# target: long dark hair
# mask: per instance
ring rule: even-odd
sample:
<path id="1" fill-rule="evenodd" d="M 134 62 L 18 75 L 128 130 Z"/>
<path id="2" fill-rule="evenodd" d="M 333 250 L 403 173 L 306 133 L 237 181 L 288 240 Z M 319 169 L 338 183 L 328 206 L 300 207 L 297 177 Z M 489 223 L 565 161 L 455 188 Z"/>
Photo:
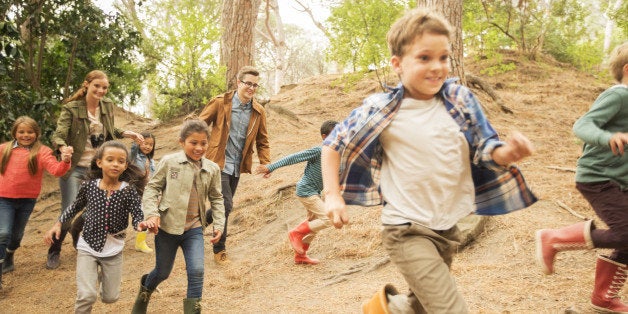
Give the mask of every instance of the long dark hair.
<path id="1" fill-rule="evenodd" d="M 147 131 L 144 131 L 140 133 L 143 137 L 145 139 L 149 138 L 153 139 L 153 146 L 151 151 L 147 154 L 145 154 L 148 158 L 150 160 L 154 159 L 153 158 L 156 146 L 156 141 L 155 136 L 151 133 Z M 139 145 L 135 142 L 134 141 L 131 147 L 131 158 L 132 162 L 134 162 L 137 155 L 141 152 L 140 145 Z"/>
<path id="2" fill-rule="evenodd" d="M 90 168 L 87 174 L 87 179 L 96 179 L 103 178 L 102 169 L 97 164 L 97 160 L 102 159 L 104 152 L 107 148 L 116 148 L 124 150 L 127 156 L 127 169 L 120 175 L 119 180 L 128 182 L 131 185 L 135 187 L 140 195 L 143 193 L 146 183 L 145 177 L 146 173 L 129 161 L 129 153 L 125 145 L 121 142 L 113 140 L 104 142 L 97 150 L 96 155 L 91 159 Z"/>

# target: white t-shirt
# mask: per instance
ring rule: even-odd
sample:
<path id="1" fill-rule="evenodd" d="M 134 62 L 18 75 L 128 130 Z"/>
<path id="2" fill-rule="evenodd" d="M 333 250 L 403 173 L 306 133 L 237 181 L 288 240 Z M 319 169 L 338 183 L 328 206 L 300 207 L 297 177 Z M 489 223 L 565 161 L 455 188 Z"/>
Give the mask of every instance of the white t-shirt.
<path id="1" fill-rule="evenodd" d="M 382 211 L 382 223 L 393 225 L 408 223 L 416 223 L 434 230 L 445 230 L 451 228 L 463 217 L 474 211 L 474 187 L 471 175 L 470 161 L 468 144 L 458 124 L 453 120 L 440 99 L 436 97 L 427 101 L 406 98 L 402 101 L 401 106 L 393 121 L 383 130 L 380 139 L 384 152 L 380 185 L 383 198 L 386 203 Z"/>

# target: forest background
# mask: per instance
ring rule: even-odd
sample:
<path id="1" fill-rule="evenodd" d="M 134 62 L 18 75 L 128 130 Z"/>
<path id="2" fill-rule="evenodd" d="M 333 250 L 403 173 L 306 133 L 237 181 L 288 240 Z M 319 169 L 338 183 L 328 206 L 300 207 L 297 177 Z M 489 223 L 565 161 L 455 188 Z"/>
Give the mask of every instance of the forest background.
<path id="1" fill-rule="evenodd" d="M 489 76 L 515 70 L 515 63 L 499 62 L 507 51 L 515 51 L 531 60 L 548 55 L 560 62 L 571 64 L 581 70 L 605 76 L 604 61 L 611 49 L 628 38 L 628 2 L 623 0 L 568 0 L 470 1 L 338 0 L 230 0 L 113 0 L 113 10 L 102 10 L 103 2 L 86 0 L 27 1 L 5 0 L 0 2 L 0 112 L 0 141 L 9 140 L 11 123 L 20 115 L 29 115 L 41 123 L 45 143 L 54 129 L 62 100 L 78 89 L 86 73 L 93 69 L 102 69 L 108 73 L 111 84 L 109 97 L 124 108 L 162 121 L 200 109 L 212 97 L 233 87 L 237 70 L 244 65 L 253 64 L 262 71 L 262 88 L 257 95 L 262 101 L 279 92 L 281 87 L 318 75 L 344 72 L 343 80 L 348 83 L 367 71 L 375 71 L 377 78 L 385 77 L 389 70 L 386 66 L 390 57 L 386 46 L 385 35 L 391 23 L 409 8 L 421 5 L 436 7 L 458 26 L 461 41 L 454 40 L 454 50 L 474 58 L 494 60 L 496 65 L 480 70 L 479 76 Z M 284 23 L 280 11 L 288 9 L 315 27 Z M 453 66 L 462 70 L 454 73 L 466 82 L 461 57 L 454 57 Z M 319 15 L 321 7 L 329 8 L 326 16 Z"/>

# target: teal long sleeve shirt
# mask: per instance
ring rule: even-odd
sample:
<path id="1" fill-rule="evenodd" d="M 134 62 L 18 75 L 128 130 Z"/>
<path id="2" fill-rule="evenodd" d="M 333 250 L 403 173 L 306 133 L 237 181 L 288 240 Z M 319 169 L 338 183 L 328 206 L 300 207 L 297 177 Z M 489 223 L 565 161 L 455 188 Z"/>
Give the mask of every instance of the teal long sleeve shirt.
<path id="1" fill-rule="evenodd" d="M 577 163 L 576 182 L 585 183 L 601 182 L 610 180 L 618 183 L 624 190 L 628 189 L 628 147 L 625 146 L 625 154 L 617 156 L 612 153 L 609 142 L 612 135 L 619 132 L 628 133 L 628 87 L 624 85 L 615 85 L 600 94 L 587 113 L 577 120 L 573 127 L 574 134 L 584 142 L 582 154 Z"/>
<path id="2" fill-rule="evenodd" d="M 308 197 L 314 195 L 320 195 L 323 188 L 321 168 L 321 157 L 322 147 L 318 146 L 301 151 L 287 156 L 267 166 L 270 172 L 271 172 L 281 167 L 307 161 L 307 163 L 303 175 L 296 185 L 296 195 L 300 197 Z"/>

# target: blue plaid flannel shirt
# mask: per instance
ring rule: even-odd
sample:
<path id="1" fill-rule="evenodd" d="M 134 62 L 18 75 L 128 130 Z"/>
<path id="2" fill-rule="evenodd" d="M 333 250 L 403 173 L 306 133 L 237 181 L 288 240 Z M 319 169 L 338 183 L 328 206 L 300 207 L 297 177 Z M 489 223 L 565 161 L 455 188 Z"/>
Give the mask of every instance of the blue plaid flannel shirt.
<path id="1" fill-rule="evenodd" d="M 504 167 L 496 164 L 491 157 L 492 150 L 504 144 L 483 114 L 480 104 L 470 90 L 463 86 L 454 83 L 457 79 L 448 79 L 439 92 L 451 117 L 457 122 L 469 143 L 471 168 L 475 189 L 475 213 L 481 215 L 495 215 L 504 214 L 530 206 L 537 201 L 536 196 L 531 192 L 520 171 L 515 165 Z M 389 123 L 394 119 L 404 94 L 404 87 L 400 84 L 388 92 L 375 94 L 366 98 L 361 106 L 353 110 L 347 119 L 340 123 L 326 139 L 323 144 L 339 152 L 341 157 L 340 164 L 340 189 L 347 204 L 367 206 L 380 205 L 382 201 L 379 185 L 380 173 L 382 162 L 382 148 L 379 142 L 379 136 Z"/>

